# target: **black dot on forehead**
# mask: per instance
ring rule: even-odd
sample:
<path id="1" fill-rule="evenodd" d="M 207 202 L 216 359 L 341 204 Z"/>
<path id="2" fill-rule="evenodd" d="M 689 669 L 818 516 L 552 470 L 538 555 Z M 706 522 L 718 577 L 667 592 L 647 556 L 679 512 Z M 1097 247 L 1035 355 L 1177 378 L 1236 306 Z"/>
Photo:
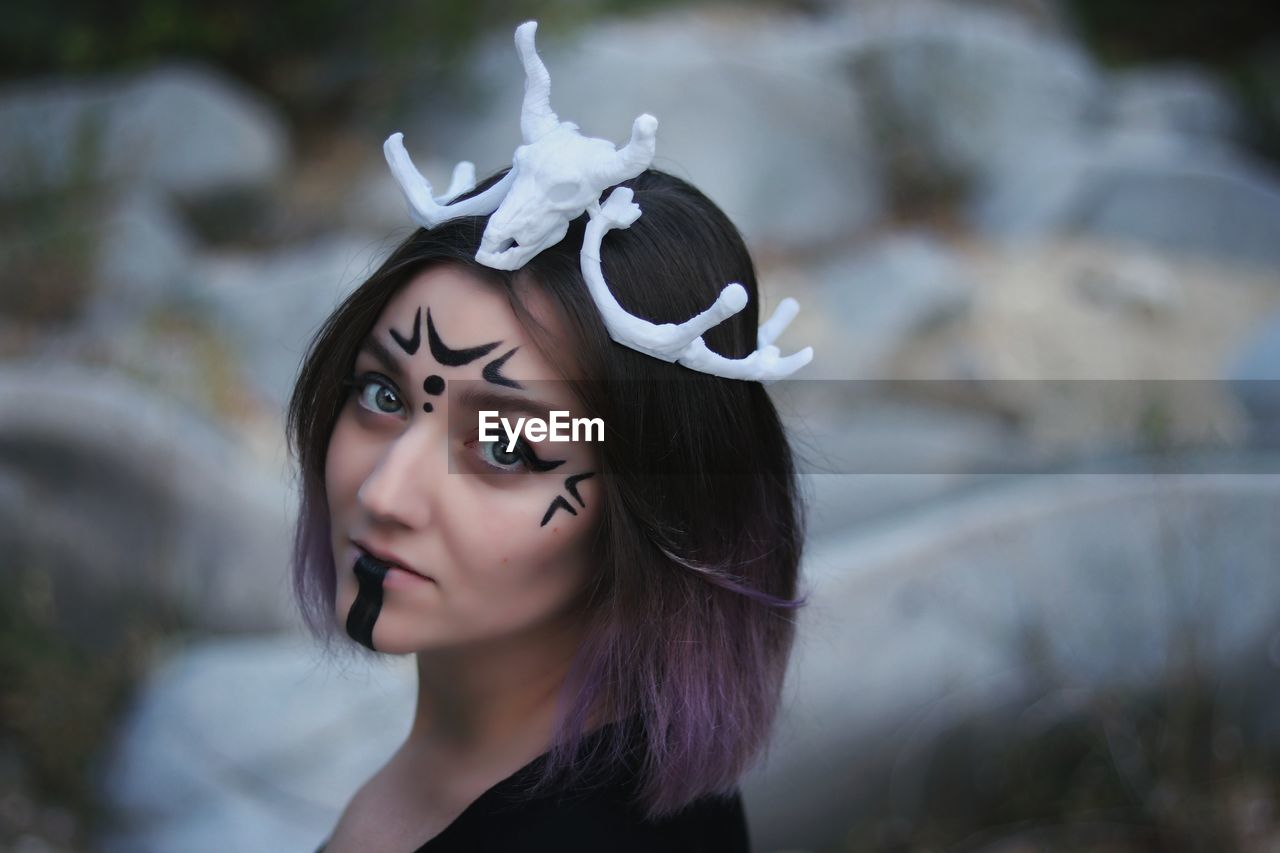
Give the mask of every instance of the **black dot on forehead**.
<path id="1" fill-rule="evenodd" d="M 423 408 L 424 412 L 429 413 L 433 412 L 433 406 L 431 402 L 423 402 Z"/>
<path id="2" fill-rule="evenodd" d="M 433 374 L 424 379 L 423 388 L 426 393 L 433 395 L 438 395 L 442 393 L 445 387 L 445 380 L 439 375 Z"/>

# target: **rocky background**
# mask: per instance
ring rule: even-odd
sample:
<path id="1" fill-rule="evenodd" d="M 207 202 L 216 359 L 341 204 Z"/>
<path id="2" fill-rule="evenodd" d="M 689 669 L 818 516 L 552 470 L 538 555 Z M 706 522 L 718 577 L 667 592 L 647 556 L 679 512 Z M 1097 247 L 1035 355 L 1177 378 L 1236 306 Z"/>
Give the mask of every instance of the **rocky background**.
<path id="1" fill-rule="evenodd" d="M 794 434 L 812 507 L 806 610 L 777 743 L 744 786 L 757 850 L 1280 850 L 1280 39 L 1251 4 L 870 0 L 719 5 L 564 2 L 535 7 L 556 108 L 591 134 L 622 140 L 640 110 L 662 119 L 658 166 L 695 181 L 739 223 L 762 267 L 766 310 L 787 294 L 803 304 L 782 348 L 816 347 L 803 379 L 774 386 Z M 395 129 L 437 183 L 459 158 L 497 169 L 514 147 L 521 78 L 509 38 L 517 13 L 485 3 L 389 3 L 377 10 L 232 2 L 213 12 L 165 2 L 15 13 L 5 26 L 0 95 L 0 703 L 0 848 L 24 851 L 314 850 L 351 793 L 398 743 L 413 702 L 409 661 L 371 668 L 322 656 L 297 629 L 285 563 L 293 498 L 280 417 L 298 361 L 318 323 L 410 229 L 379 145 Z"/>

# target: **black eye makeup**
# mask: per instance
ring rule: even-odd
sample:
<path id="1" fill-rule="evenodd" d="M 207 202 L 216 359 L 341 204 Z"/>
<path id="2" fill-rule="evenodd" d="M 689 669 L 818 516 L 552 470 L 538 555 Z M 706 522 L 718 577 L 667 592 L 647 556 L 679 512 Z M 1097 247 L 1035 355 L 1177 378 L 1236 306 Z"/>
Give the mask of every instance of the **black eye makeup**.
<path id="1" fill-rule="evenodd" d="M 472 443 L 479 449 L 477 453 L 483 464 L 497 471 L 514 473 L 523 470 L 538 473 L 552 470 L 563 464 L 567 460 L 544 460 L 536 454 L 523 438 L 517 440 L 512 450 L 507 451 L 507 439 L 503 438 L 492 441 L 479 440 L 478 433 Z"/>

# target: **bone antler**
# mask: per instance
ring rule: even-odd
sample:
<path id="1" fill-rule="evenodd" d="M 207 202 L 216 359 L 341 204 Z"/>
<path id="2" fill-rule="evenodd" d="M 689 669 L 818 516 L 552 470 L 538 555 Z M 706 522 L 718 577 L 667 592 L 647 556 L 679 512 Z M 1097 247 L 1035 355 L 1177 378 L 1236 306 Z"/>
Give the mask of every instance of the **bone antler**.
<path id="1" fill-rule="evenodd" d="M 523 23 L 516 30 L 515 41 L 526 76 L 524 97 L 521 116 L 521 131 L 525 143 L 531 143 L 559 127 L 560 120 L 550 105 L 550 75 L 535 48 L 536 20 Z"/>
<path id="2" fill-rule="evenodd" d="M 613 191 L 602 205 L 591 211 L 580 256 L 582 273 L 611 337 L 620 344 L 665 361 L 679 363 L 698 371 L 727 378 L 770 382 L 784 378 L 809 363 L 814 355 L 811 346 L 784 357 L 773 343 L 799 311 L 795 299 L 784 299 L 771 316 L 757 331 L 757 350 L 742 358 L 731 359 L 711 351 L 701 337 L 705 332 L 745 307 L 749 296 L 739 283 L 728 284 L 710 307 L 681 324 L 656 324 L 631 315 L 616 300 L 604 279 L 599 255 L 602 239 L 609 230 L 627 228 L 641 215 L 640 207 L 634 203 L 632 189 L 620 187 Z"/>
<path id="3" fill-rule="evenodd" d="M 444 197 L 434 199 L 431 184 L 415 167 L 403 144 L 403 134 L 398 132 L 388 137 L 384 145 L 384 154 L 391 170 L 405 197 L 411 218 L 418 225 L 429 229 L 449 220 L 467 216 L 488 215 L 497 209 L 514 179 L 513 173 L 509 173 L 487 190 L 473 197 L 454 204 L 448 204 L 452 199 L 474 187 L 475 167 L 468 161 L 461 162 L 455 167 L 449 188 Z"/>

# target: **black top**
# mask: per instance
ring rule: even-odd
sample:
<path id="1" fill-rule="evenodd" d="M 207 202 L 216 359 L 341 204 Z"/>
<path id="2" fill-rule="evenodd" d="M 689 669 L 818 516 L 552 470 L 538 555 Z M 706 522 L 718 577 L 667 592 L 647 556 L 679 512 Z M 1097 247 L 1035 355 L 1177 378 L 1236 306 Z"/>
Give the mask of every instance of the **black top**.
<path id="1" fill-rule="evenodd" d="M 530 797 L 524 789 L 548 759 L 545 753 L 484 792 L 445 829 L 412 853 L 534 853 L 541 850 L 562 853 L 657 853 L 748 853 L 750 845 L 740 792 L 735 789 L 730 797 L 703 797 L 675 815 L 652 823 L 629 801 L 635 790 L 635 776 L 629 767 L 603 767 L 588 760 L 588 772 L 595 771 L 592 784 Z M 603 729 L 584 737 L 582 756 L 603 737 Z"/>

